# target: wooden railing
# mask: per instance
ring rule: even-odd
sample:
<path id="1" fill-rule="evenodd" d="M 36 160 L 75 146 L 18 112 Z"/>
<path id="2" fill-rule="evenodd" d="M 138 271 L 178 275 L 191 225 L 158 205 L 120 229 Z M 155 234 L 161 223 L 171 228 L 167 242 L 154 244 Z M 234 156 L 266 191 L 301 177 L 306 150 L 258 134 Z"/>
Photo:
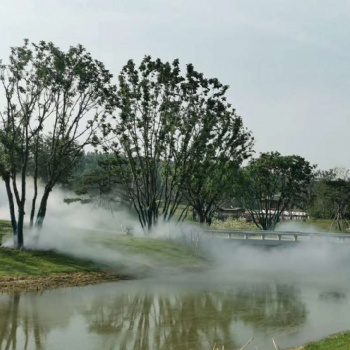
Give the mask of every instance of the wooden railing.
<path id="1" fill-rule="evenodd" d="M 342 242 L 346 242 L 350 243 L 350 234 L 324 233 L 311 233 L 288 231 L 281 232 L 277 231 L 246 231 L 224 230 L 204 230 L 205 234 L 212 236 L 217 236 L 222 238 L 248 240 L 269 240 L 286 241 L 293 242 L 306 241 L 310 241 L 314 239 L 326 239 L 334 241 Z"/>

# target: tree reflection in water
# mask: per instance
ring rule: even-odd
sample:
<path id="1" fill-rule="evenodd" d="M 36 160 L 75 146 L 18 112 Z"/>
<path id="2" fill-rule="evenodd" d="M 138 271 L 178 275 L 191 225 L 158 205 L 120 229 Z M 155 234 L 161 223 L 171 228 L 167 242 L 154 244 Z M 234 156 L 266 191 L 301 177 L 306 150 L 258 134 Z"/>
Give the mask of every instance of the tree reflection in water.
<path id="1" fill-rule="evenodd" d="M 9 297 L 10 300 L 4 305 L 0 305 L 1 314 L 4 316 L 0 318 L 0 348 L 5 349 L 16 348 L 17 337 L 16 336 L 17 332 L 18 312 L 18 307 L 20 296 L 16 294 L 16 295 Z"/>
<path id="2" fill-rule="evenodd" d="M 22 349 L 28 349 L 29 342 L 32 334 L 33 338 L 32 344 L 33 342 L 35 345 L 35 349 L 39 350 L 43 350 L 42 337 L 45 337 L 48 331 L 47 327 L 42 323 L 40 323 L 36 301 L 38 301 L 34 297 L 32 307 L 30 310 L 26 309 L 25 311 L 19 309 L 20 297 L 19 293 L 13 295 L 9 295 L 1 301 L 0 306 L 0 348 L 5 350 L 10 349 L 14 350 L 21 347 L 17 343 L 17 338 L 19 331 L 21 339 L 24 344 Z M 33 348 L 31 345 L 29 348 Z"/>
<path id="3" fill-rule="evenodd" d="M 203 292 L 199 291 L 166 293 L 150 291 L 146 292 L 124 293 L 107 300 L 96 299 L 84 312 L 91 332 L 103 335 L 101 348 L 110 349 L 133 349 L 137 350 L 166 349 L 200 349 L 209 348 L 215 343 L 226 348 L 236 348 L 240 345 L 235 340 L 235 321 L 242 321 L 256 329 L 289 330 L 296 330 L 305 323 L 306 315 L 305 306 L 301 299 L 299 290 L 291 286 L 262 284 L 227 289 L 222 291 Z"/>
<path id="4" fill-rule="evenodd" d="M 72 316 L 74 309 L 69 307 L 61 308 L 62 303 L 52 303 L 52 300 L 45 295 L 41 296 L 36 294 L 29 294 L 21 295 L 17 294 L 0 296 L 0 350 L 17 350 L 28 349 L 45 350 L 46 338 L 52 327 L 66 326 L 70 317 Z"/>

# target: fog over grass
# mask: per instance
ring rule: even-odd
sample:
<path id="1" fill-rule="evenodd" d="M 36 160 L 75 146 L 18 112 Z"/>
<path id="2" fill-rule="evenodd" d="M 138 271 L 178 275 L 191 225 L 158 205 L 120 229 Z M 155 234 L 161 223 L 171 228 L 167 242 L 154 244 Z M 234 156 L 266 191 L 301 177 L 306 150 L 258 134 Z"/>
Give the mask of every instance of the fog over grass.
<path id="1" fill-rule="evenodd" d="M 197 274 L 199 279 L 203 278 L 218 284 L 237 279 L 260 281 L 273 280 L 322 282 L 344 284 L 348 283 L 346 278 L 350 277 L 350 244 L 329 242 L 324 239 L 317 239 L 313 241 L 293 244 L 289 247 L 274 247 L 248 246 L 224 239 L 211 239 L 206 237 L 198 226 L 185 223 L 179 226 L 173 223 L 159 225 L 151 236 L 155 239 L 167 239 L 186 244 L 191 250 L 198 243 L 201 247 L 203 253 L 212 266 L 207 273 Z M 49 198 L 47 215 L 41 232 L 34 231 L 25 233 L 25 247 L 32 249 L 50 249 L 77 257 L 90 259 L 97 262 L 107 263 L 113 266 L 127 265 L 133 268 L 140 265 L 152 267 L 154 260 L 141 255 L 123 251 L 115 246 L 108 247 L 108 240 L 120 234 L 121 226 L 133 227 L 136 236 L 144 237 L 138 221 L 126 211 L 117 211 L 113 213 L 93 205 L 83 205 L 79 203 L 66 204 L 63 200 L 73 194 L 55 187 Z M 315 228 L 298 222 L 287 222 L 279 226 L 278 230 L 294 231 L 315 232 Z M 5 191 L 1 186 L 0 215 L 2 219 L 9 219 L 7 199 Z M 12 237 L 3 244 L 10 247 L 13 243 Z M 188 276 L 181 274 L 181 278 L 195 278 L 191 272 Z M 28 220 L 30 209 L 28 199 L 26 220 Z M 160 278 L 169 278 L 164 273 Z M 27 198 L 31 198 L 29 192 Z"/>

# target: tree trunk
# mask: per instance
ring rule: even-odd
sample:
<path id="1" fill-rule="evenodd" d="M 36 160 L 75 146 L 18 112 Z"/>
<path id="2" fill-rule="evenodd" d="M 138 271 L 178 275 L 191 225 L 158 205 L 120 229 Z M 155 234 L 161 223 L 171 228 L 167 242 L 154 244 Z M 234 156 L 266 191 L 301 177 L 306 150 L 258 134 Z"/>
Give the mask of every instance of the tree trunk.
<path id="1" fill-rule="evenodd" d="M 206 217 L 204 213 L 203 213 L 201 209 L 200 211 L 198 211 L 199 220 L 200 224 L 202 224 L 206 223 Z"/>
<path id="2" fill-rule="evenodd" d="M 32 204 L 30 216 L 30 226 L 32 229 L 34 221 L 35 210 L 37 195 L 37 185 L 35 182 L 34 189 L 34 195 L 32 200 Z"/>
<path id="3" fill-rule="evenodd" d="M 5 183 L 6 190 L 9 204 L 10 216 L 13 233 L 14 240 L 14 244 L 16 247 L 17 243 L 17 223 L 15 211 L 14 199 L 11 188 L 10 181 L 10 176 L 5 176 L 7 177 L 3 177 L 3 179 Z"/>
<path id="4" fill-rule="evenodd" d="M 151 207 L 150 207 L 147 212 L 147 222 L 148 232 L 149 234 L 151 230 L 153 225 L 153 211 Z"/>
<path id="5" fill-rule="evenodd" d="M 17 237 L 17 248 L 19 248 L 19 249 L 23 247 L 24 240 L 23 239 L 23 228 L 25 211 L 24 210 L 24 203 L 22 202 L 18 209 L 18 218 Z"/>
<path id="6" fill-rule="evenodd" d="M 34 179 L 34 193 L 32 201 L 32 206 L 30 216 L 30 226 L 32 229 L 34 221 L 35 209 L 38 191 L 38 142 L 37 140 L 35 151 L 35 160 Z"/>
<path id="7" fill-rule="evenodd" d="M 40 204 L 36 220 L 35 226 L 39 229 L 41 229 L 46 214 L 48 198 L 49 198 L 49 195 L 52 189 L 50 186 L 46 186 Z"/>

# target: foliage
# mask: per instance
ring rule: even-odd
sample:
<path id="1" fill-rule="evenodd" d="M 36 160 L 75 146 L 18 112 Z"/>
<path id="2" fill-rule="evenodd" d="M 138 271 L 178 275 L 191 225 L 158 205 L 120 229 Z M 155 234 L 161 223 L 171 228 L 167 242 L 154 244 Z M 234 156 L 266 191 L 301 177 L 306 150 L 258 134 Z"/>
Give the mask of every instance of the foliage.
<path id="1" fill-rule="evenodd" d="M 119 170 L 116 158 L 113 154 L 104 154 L 96 152 L 97 153 L 89 153 L 82 156 L 73 173 L 70 181 L 69 186 L 79 197 L 66 199 L 65 202 L 79 201 L 82 203 L 94 203 L 94 204 L 112 211 L 121 207 L 130 208 L 131 204 L 132 204 L 124 185 L 120 182 Z"/>
<path id="2" fill-rule="evenodd" d="M 97 127 L 110 115 L 115 104 L 115 87 L 110 82 L 112 75 L 107 71 L 102 63 L 94 59 L 81 45 L 70 47 L 67 52 L 63 52 L 53 44 L 42 41 L 38 44 L 31 44 L 26 39 L 22 46 L 12 48 L 8 65 L 0 61 L 2 87 L 5 95 L 5 104 L 1 112 L 2 129 L 0 140 L 3 152 L 2 159 L 4 164 L 1 168 L 3 178 L 6 183 L 14 234 L 18 237 L 18 246 L 23 246 L 23 225 L 27 186 L 26 177 L 31 173 L 34 177 L 34 194 L 31 218 L 34 214 L 37 195 L 37 182 L 40 175 L 45 181 L 45 188 L 38 211 L 36 223 L 40 227 L 45 216 L 48 197 L 53 187 L 72 167 L 81 154 L 82 149 L 87 145 L 97 143 Z M 13 191 L 18 211 L 18 223 L 16 219 L 12 191 Z M 20 187 L 17 183 L 17 175 L 20 179 Z"/>
<path id="3" fill-rule="evenodd" d="M 349 226 L 347 223 L 344 227 L 344 221 L 350 217 L 349 209 L 350 197 L 350 186 L 349 171 L 345 169 L 335 168 L 328 171 L 321 171 L 316 174 L 315 182 L 313 188 L 313 195 L 308 208 L 309 211 L 312 216 L 317 219 L 331 219 L 337 222 L 337 230 L 342 231 Z"/>
<path id="4" fill-rule="evenodd" d="M 257 227 L 264 230 L 273 230 L 279 221 L 282 212 L 294 206 L 303 207 L 308 195 L 308 187 L 312 179 L 314 167 L 302 157 L 294 155 L 290 156 L 283 156 L 276 152 L 270 153 L 261 153 L 260 157 L 252 160 L 246 168 L 242 169 L 240 181 L 235 187 L 235 192 L 237 197 L 245 208 L 250 212 Z"/>
<path id="5" fill-rule="evenodd" d="M 212 195 L 214 186 L 209 183 L 214 169 L 222 167 L 225 162 L 230 161 L 237 165 L 249 155 L 252 143 L 251 135 L 243 128 L 241 118 L 236 115 L 234 109 L 226 101 L 225 93 L 228 87 L 223 85 L 216 79 L 206 79 L 202 74 L 195 71 L 192 65 L 188 63 L 184 77 L 180 73 L 179 61 L 175 59 L 172 64 L 163 62 L 159 59 L 153 60 L 147 55 L 138 67 L 130 60 L 119 75 L 118 95 L 120 112 L 114 125 L 105 125 L 105 133 L 111 131 L 115 138 L 105 149 L 113 151 L 118 158 L 121 178 L 127 189 L 142 226 L 149 230 L 157 223 L 159 217 L 166 221 L 172 218 L 180 203 L 184 203 L 184 198 L 193 205 L 198 194 L 202 203 L 214 200 L 221 195 Z"/>
<path id="6" fill-rule="evenodd" d="M 199 218 L 199 223 L 204 223 L 211 224 L 214 213 L 217 209 L 232 198 L 232 184 L 237 180 L 238 164 L 242 160 L 231 161 L 231 152 L 227 152 L 227 149 L 222 149 L 223 154 L 214 160 L 214 154 L 211 161 L 200 160 L 196 159 L 190 165 L 184 186 L 184 196 Z M 212 156 L 207 155 L 209 159 Z M 248 153 L 244 156 L 249 156 Z"/>
<path id="7" fill-rule="evenodd" d="M 237 230 L 249 230 L 249 231 L 253 230 L 257 230 L 257 228 L 255 224 L 250 222 L 245 222 L 247 221 L 243 218 L 236 219 L 228 218 L 225 220 L 216 220 L 218 219 L 213 220 L 211 227 L 212 229 L 216 229 Z"/>

